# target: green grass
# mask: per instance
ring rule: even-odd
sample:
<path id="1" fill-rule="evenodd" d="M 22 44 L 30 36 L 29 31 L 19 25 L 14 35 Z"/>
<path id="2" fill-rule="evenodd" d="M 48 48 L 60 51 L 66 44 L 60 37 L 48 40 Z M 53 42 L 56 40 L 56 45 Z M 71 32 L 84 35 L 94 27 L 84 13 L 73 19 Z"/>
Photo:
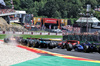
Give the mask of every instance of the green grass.
<path id="1" fill-rule="evenodd" d="M 0 39 L 5 39 L 3 38 L 7 35 L 3 34 L 0 34 Z"/>
<path id="2" fill-rule="evenodd" d="M 62 38 L 63 36 L 50 35 L 20 35 L 19 36 L 22 36 L 20 37 L 27 38 L 31 37 L 34 38 Z M 7 36 L 5 34 L 0 34 L 0 39 L 3 39 Z M 13 35 L 16 36 L 18 36 L 19 35 L 17 35 Z"/>
<path id="3" fill-rule="evenodd" d="M 62 36 L 50 35 L 21 35 L 21 37 L 25 38 L 29 37 L 36 38 L 62 38 Z"/>

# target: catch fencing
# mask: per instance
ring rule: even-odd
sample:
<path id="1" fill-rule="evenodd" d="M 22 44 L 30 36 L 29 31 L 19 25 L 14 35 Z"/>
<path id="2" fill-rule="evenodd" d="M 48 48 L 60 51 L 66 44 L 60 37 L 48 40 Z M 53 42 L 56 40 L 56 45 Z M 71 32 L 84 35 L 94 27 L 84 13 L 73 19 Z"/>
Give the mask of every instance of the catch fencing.
<path id="1" fill-rule="evenodd" d="M 100 33 L 98 32 L 94 32 L 96 33 L 79 33 L 73 34 L 75 33 L 71 34 L 67 34 L 63 36 L 63 40 L 78 40 L 84 42 L 85 41 L 96 42 L 100 42 Z"/>

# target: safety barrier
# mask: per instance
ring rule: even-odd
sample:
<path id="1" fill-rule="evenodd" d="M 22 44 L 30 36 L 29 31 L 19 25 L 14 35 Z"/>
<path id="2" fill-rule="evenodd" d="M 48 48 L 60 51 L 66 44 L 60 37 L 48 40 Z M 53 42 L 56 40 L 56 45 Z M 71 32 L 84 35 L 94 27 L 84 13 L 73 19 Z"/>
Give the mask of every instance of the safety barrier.
<path id="1" fill-rule="evenodd" d="M 64 34 L 62 33 L 55 33 L 43 32 L 20 32 L 8 31 L 0 31 L 0 34 L 17 34 L 30 35 L 59 35 L 60 36 Z"/>
<path id="2" fill-rule="evenodd" d="M 64 35 L 63 38 L 63 40 L 67 40 L 65 39 L 70 40 L 77 40 L 85 42 L 84 41 L 96 42 L 100 42 L 100 35 L 98 33 L 98 35 L 94 33 L 95 34 L 78 34 L 80 35 L 76 34 L 70 35 L 72 34 L 68 35 Z"/>
<path id="3" fill-rule="evenodd" d="M 96 32 L 92 33 L 85 33 L 87 32 L 81 33 L 67 33 L 69 32 L 63 33 L 65 32 L 61 33 L 57 33 L 45 32 L 21 32 L 9 31 L 0 31 L 0 34 L 21 34 L 28 35 L 26 34 L 31 35 L 63 35 L 61 36 L 68 35 L 100 35 L 100 33 Z"/>

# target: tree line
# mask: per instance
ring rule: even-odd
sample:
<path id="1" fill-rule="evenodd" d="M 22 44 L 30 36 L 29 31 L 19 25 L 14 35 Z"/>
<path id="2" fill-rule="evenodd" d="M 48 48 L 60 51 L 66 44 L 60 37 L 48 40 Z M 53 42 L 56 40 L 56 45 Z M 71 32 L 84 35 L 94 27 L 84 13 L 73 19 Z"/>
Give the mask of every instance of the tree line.
<path id="1" fill-rule="evenodd" d="M 100 6 L 100 1 L 98 0 L 13 0 L 14 5 L 14 9 L 17 10 L 24 10 L 28 13 L 30 14 L 34 14 L 35 17 L 41 17 L 56 18 L 78 18 L 80 16 L 79 13 L 84 13 L 86 10 L 86 6 L 87 4 L 91 4 L 92 10 L 92 14 L 93 12 L 94 16 L 98 17 L 100 20 L 100 13 L 99 12 L 95 12 L 94 9 L 95 8 Z M 10 1 L 11 0 L 5 0 L 6 4 L 6 5 L 11 6 Z"/>

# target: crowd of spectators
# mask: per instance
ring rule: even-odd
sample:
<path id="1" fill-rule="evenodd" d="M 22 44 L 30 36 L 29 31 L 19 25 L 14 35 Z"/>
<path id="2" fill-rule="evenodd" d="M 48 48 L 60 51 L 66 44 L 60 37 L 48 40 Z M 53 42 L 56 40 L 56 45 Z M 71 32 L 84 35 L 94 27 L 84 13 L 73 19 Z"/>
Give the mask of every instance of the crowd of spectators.
<path id="1" fill-rule="evenodd" d="M 100 6 L 99 8 L 95 8 L 95 11 L 99 11 L 100 13 Z"/>
<path id="2" fill-rule="evenodd" d="M 16 12 L 12 9 L 0 9 L 0 14 L 11 13 Z"/>
<path id="3" fill-rule="evenodd" d="M 19 19 L 18 17 L 10 17 L 10 21 L 16 20 L 20 20 Z"/>
<path id="4" fill-rule="evenodd" d="M 14 10 L 9 8 L 10 7 L 5 6 L 0 3 L 0 14 L 10 13 L 15 12 Z"/>

